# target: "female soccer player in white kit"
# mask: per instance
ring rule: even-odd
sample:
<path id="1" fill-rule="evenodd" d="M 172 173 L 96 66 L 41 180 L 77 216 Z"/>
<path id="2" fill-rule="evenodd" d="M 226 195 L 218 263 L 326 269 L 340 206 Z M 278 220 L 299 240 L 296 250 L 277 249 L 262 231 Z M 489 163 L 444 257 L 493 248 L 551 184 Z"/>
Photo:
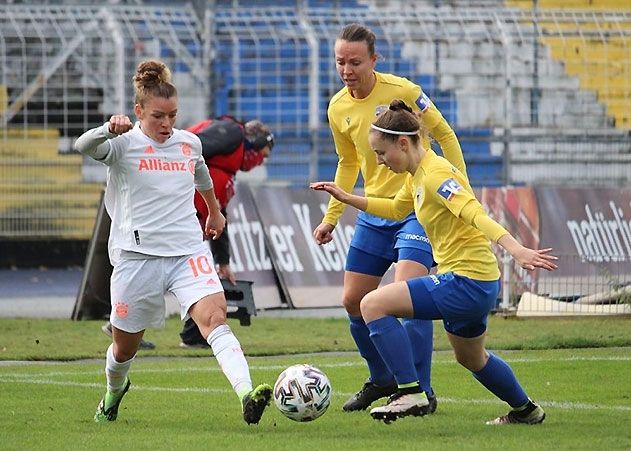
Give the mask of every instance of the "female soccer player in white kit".
<path id="1" fill-rule="evenodd" d="M 134 77 L 135 101 L 134 111 L 139 121 L 134 125 L 126 115 L 114 115 L 104 125 L 85 132 L 76 142 L 75 149 L 108 166 L 105 206 L 112 220 L 108 248 L 110 259 L 114 268 L 111 280 L 111 317 L 113 342 L 107 350 L 106 364 L 107 392 L 99 404 L 94 418 L 96 422 L 115 421 L 121 400 L 130 387 L 128 373 L 146 327 L 163 327 L 165 314 L 164 295 L 166 291 L 173 293 L 180 303 L 182 319 L 192 317 L 211 347 L 218 362 L 241 401 L 244 420 L 249 424 L 258 423 L 271 397 L 271 387 L 265 383 L 253 389 L 248 365 L 238 341 L 226 323 L 226 300 L 208 246 L 204 244 L 194 208 L 193 199 L 195 188 L 203 196 L 210 213 L 205 226 L 206 233 L 217 238 L 224 229 L 225 219 L 220 212 L 207 167 L 202 156 L 201 142 L 197 136 L 186 131 L 173 128 L 177 113 L 177 92 L 166 64 L 156 60 L 140 62 Z"/>

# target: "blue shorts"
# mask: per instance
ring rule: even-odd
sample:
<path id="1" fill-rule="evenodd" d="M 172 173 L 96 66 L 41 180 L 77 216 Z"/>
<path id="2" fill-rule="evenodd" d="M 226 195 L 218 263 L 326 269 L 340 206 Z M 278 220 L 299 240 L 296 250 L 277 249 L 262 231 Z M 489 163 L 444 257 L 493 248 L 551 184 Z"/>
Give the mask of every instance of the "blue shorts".
<path id="1" fill-rule="evenodd" d="M 446 331 L 454 335 L 466 338 L 478 337 L 486 331 L 488 314 L 496 305 L 500 287 L 499 280 L 491 281 L 479 281 L 449 272 L 438 275 L 431 275 L 412 279 L 407 281 L 412 301 L 415 319 L 442 319 Z"/>
<path id="2" fill-rule="evenodd" d="M 404 260 L 411 260 L 420 263 L 430 270 L 433 264 L 432 249 L 425 232 L 413 213 L 401 221 L 391 221 L 376 217 L 363 212 L 358 215 L 355 230 L 347 257 L 345 270 L 382 277 L 393 262 Z"/>

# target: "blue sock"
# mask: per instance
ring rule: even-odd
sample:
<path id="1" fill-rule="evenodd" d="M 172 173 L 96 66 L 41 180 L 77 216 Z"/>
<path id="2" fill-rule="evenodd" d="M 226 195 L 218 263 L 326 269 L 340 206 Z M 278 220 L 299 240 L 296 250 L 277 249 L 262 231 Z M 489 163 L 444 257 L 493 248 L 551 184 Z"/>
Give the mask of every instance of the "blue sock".
<path id="1" fill-rule="evenodd" d="M 428 396 L 434 394 L 431 385 L 431 369 L 433 346 L 433 322 L 430 320 L 421 320 L 403 319 L 403 325 L 407 333 L 412 346 L 413 356 L 418 378 L 422 389 Z"/>
<path id="2" fill-rule="evenodd" d="M 408 336 L 400 322 L 394 316 L 386 316 L 379 319 L 367 323 L 371 338 L 383 360 L 394 375 L 396 380 L 399 385 L 412 383 L 418 381 L 410 343 Z"/>
<path id="3" fill-rule="evenodd" d="M 370 375 L 370 379 L 374 384 L 383 386 L 392 382 L 393 378 L 392 374 L 381 357 L 370 337 L 370 332 L 362 317 L 353 316 L 349 315 L 350 325 L 350 332 L 356 344 L 361 356 L 366 360 Z"/>
<path id="4" fill-rule="evenodd" d="M 485 367 L 478 371 L 472 373 L 475 378 L 490 391 L 502 400 L 506 402 L 513 408 L 518 408 L 528 403 L 529 399 L 514 374 L 510 366 L 498 356 L 491 354 Z"/>

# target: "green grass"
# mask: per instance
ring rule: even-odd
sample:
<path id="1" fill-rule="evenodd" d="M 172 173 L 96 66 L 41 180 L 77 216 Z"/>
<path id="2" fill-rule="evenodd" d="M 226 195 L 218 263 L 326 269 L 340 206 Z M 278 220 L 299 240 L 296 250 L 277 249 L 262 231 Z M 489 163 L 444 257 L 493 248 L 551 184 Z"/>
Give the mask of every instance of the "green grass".
<path id="1" fill-rule="evenodd" d="M 518 350 L 523 349 L 555 349 L 585 347 L 631 346 L 631 318 L 525 319 L 490 317 L 487 344 L 490 349 Z M 71 360 L 91 358 L 103 358 L 110 339 L 99 330 L 103 321 L 82 321 L 34 319 L 0 319 L 0 360 Z M 334 351 L 354 351 L 355 347 L 348 331 L 348 321 L 344 319 L 252 317 L 252 327 L 240 327 L 237 320 L 228 320 L 247 355 L 256 356 Z M 179 346 L 179 334 L 182 324 L 178 318 L 168 318 L 165 329 L 149 330 L 146 334 L 146 338 L 156 343 L 157 347 L 154 351 L 143 351 L 143 355 L 158 356 L 202 356 L 207 354 L 202 350 L 182 350 Z M 436 320 L 434 330 L 434 349 L 439 350 L 450 350 L 441 322 Z"/>
<path id="2" fill-rule="evenodd" d="M 0 432 L 2 449 L 267 449 L 272 450 L 403 449 L 631 449 L 631 320 L 619 318 L 571 320 L 539 320 L 491 319 L 489 346 L 510 363 L 529 394 L 543 405 L 548 415 L 544 425 L 496 427 L 484 426 L 484 421 L 506 412 L 508 407 L 498 401 L 453 360 L 446 341 L 440 323 L 436 323 L 436 349 L 433 368 L 433 384 L 440 400 L 437 413 L 428 417 L 402 419 L 389 426 L 373 421 L 366 412 L 348 414 L 341 411 L 341 405 L 361 384 L 366 375 L 365 365 L 353 350 L 345 319 L 290 319 L 254 318 L 252 328 L 230 323 L 246 349 L 254 382 L 274 382 L 281 370 L 294 363 L 311 363 L 321 368 L 330 378 L 335 393 L 329 411 L 318 421 L 302 424 L 289 421 L 272 406 L 257 426 L 247 426 L 241 418 L 239 402 L 209 352 L 183 350 L 178 347 L 180 321 L 169 319 L 165 330 L 148 332 L 148 338 L 156 342 L 157 350 L 140 353 L 131 370 L 132 387 L 122 403 L 118 422 L 96 425 L 92 419 L 97 404 L 104 391 L 103 355 L 109 340 L 99 330 L 101 323 L 42 320 L 0 320 L 0 378 Z"/>

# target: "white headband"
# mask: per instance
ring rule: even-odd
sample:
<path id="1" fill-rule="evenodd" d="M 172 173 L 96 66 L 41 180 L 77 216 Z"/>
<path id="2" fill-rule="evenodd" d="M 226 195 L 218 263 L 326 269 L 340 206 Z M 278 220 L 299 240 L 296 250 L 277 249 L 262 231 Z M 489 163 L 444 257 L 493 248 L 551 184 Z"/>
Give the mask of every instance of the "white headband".
<path id="1" fill-rule="evenodd" d="M 386 129 L 377 126 L 373 124 L 371 124 L 371 128 L 378 131 L 388 134 L 399 135 L 407 135 L 411 136 L 416 135 L 418 134 L 420 130 L 412 131 L 398 131 Z"/>

